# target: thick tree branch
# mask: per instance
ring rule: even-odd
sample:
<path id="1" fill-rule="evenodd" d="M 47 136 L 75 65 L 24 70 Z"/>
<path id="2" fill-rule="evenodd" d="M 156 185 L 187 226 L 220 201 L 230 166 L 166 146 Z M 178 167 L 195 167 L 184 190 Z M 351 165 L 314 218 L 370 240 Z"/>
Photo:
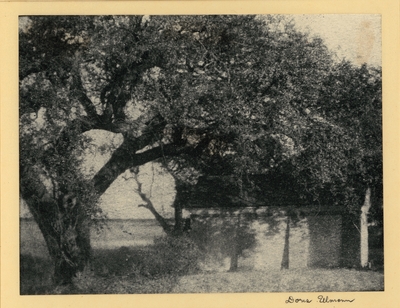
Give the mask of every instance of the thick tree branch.
<path id="1" fill-rule="evenodd" d="M 76 83 L 75 84 L 74 95 L 79 101 L 83 107 L 86 113 L 88 118 L 92 121 L 97 124 L 99 123 L 99 116 L 96 111 L 96 108 L 93 103 L 86 94 L 82 84 L 80 80 Z M 81 78 L 77 75 L 75 79 L 79 79 Z"/>
<path id="2" fill-rule="evenodd" d="M 210 140 L 208 138 L 204 138 L 201 142 L 196 145 L 179 145 L 171 143 L 172 144 L 161 145 L 150 149 L 140 153 L 135 153 L 144 147 L 142 142 L 146 137 L 145 135 L 141 141 L 140 138 L 133 140 L 126 139 L 123 143 L 113 154 L 111 158 L 95 176 L 93 179 L 95 188 L 98 194 L 103 194 L 119 175 L 126 171 L 127 169 L 135 166 L 139 166 L 144 164 L 166 156 L 176 156 L 184 154 L 194 156 L 199 156 L 208 145 Z"/>
<path id="3" fill-rule="evenodd" d="M 33 66 L 28 69 L 24 68 L 23 70 L 22 67 L 19 71 L 19 81 L 21 81 L 25 79 L 27 77 L 32 74 L 36 74 L 41 72 L 45 70 L 45 65 L 41 63 L 39 65 Z"/>
<path id="4" fill-rule="evenodd" d="M 77 51 L 75 58 L 73 62 L 72 72 L 73 84 L 73 94 L 79 101 L 82 105 L 86 113 L 88 118 L 96 123 L 100 122 L 99 121 L 99 116 L 93 103 L 87 95 L 82 83 L 79 63 L 81 62 L 81 58 Z"/>

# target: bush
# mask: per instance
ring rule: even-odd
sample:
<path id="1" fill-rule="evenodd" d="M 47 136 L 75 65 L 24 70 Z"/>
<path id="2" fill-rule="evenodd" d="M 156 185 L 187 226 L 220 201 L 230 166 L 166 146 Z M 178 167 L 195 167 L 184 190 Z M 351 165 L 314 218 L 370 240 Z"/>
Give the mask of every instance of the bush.
<path id="1" fill-rule="evenodd" d="M 50 259 L 32 256 L 30 255 L 20 255 L 20 295 L 29 294 L 45 294 L 49 288 L 51 288 L 53 284 L 52 278 L 54 266 Z"/>
<path id="2" fill-rule="evenodd" d="M 187 236 L 175 237 L 170 237 L 165 236 L 154 239 L 154 245 L 145 247 L 122 247 L 117 250 L 107 250 L 97 251 L 93 265 L 97 275 L 105 277 L 110 276 L 130 276 L 139 279 L 139 276 L 150 278 L 159 278 L 168 275 L 179 276 L 197 272 L 199 268 L 199 260 L 201 256 L 200 250 L 197 247 Z"/>
<path id="3" fill-rule="evenodd" d="M 151 270 L 156 273 L 161 273 L 169 275 L 176 275 L 180 276 L 195 273 L 199 271 L 199 262 L 202 255 L 200 250 L 194 242 L 187 236 L 182 236 L 178 237 L 159 237 L 154 240 L 154 250 L 156 253 L 153 264 L 151 264 Z"/>
<path id="4" fill-rule="evenodd" d="M 51 260 L 21 255 L 21 294 L 118 294 L 151 293 L 170 293 L 179 280 L 179 276 L 196 273 L 199 268 L 199 261 L 202 255 L 196 245 L 187 236 L 175 237 L 164 237 L 155 238 L 154 245 L 143 247 L 122 247 L 118 249 L 102 250 L 95 250 L 93 259 L 90 268 L 85 273 L 81 273 L 73 279 L 73 284 L 68 286 L 55 286 L 52 281 L 53 266 Z"/>

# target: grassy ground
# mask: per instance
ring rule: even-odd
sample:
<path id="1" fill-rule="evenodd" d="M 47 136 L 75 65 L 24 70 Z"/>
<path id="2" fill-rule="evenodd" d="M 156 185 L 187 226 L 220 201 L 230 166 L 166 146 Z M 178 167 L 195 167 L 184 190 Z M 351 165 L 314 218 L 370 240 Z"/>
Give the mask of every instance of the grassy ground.
<path id="1" fill-rule="evenodd" d="M 165 263 L 160 256 L 154 256 L 154 251 L 144 249 L 138 250 L 130 250 L 125 248 L 117 250 L 96 251 L 97 257 L 93 264 L 96 269 L 82 274 L 75 279 L 73 286 L 63 287 L 57 287 L 52 284 L 51 276 L 52 274 L 50 260 L 36 257 L 21 256 L 21 294 L 132 294 L 187 293 L 280 292 L 285 292 L 374 291 L 383 290 L 384 285 L 383 273 L 374 271 L 362 271 L 346 269 L 298 269 L 266 271 L 246 271 L 215 273 L 203 273 L 191 274 L 189 269 L 173 268 L 171 264 Z M 167 274 L 163 268 L 170 269 Z"/>
<path id="2" fill-rule="evenodd" d="M 296 270 L 271 271 L 256 271 L 201 274 L 182 277 L 172 291 L 174 293 L 223 293 L 266 292 L 328 292 L 333 291 L 337 292 L 356 291 L 376 291 L 383 290 L 383 274 L 371 271 L 360 271 L 344 269 L 306 269 Z"/>
<path id="3" fill-rule="evenodd" d="M 21 230 L 20 289 L 20 294 L 130 294 L 191 293 L 213 293 L 250 292 L 300 292 L 359 291 L 378 291 L 384 288 L 383 271 L 362 271 L 346 269 L 298 269 L 266 271 L 245 271 L 218 273 L 201 273 L 196 265 L 200 253 L 189 240 L 160 238 L 156 240 L 154 245 L 116 248 L 114 244 L 116 239 L 126 241 L 133 236 L 126 232 L 141 228 L 131 227 L 124 222 L 118 222 L 111 233 L 113 237 L 102 235 L 95 239 L 94 256 L 90 270 L 79 275 L 71 286 L 55 286 L 52 282 L 52 275 L 53 265 L 49 259 L 46 247 L 38 229 L 33 224 L 25 225 Z M 151 235 L 151 242 L 158 235 L 155 230 Z M 150 240 L 140 233 L 136 238 Z M 150 224 L 145 231 L 153 230 Z M 141 244 L 136 241 L 134 245 Z"/>
<path id="4" fill-rule="evenodd" d="M 161 237 L 154 240 L 154 246 L 124 247 L 116 249 L 95 249 L 90 269 L 76 277 L 72 286 L 64 287 L 54 286 L 52 282 L 52 263 L 48 257 L 36 256 L 21 254 L 20 259 L 20 294 L 128 294 L 151 293 L 171 293 L 173 288 L 178 282 L 180 277 L 198 272 L 197 260 L 200 253 L 188 238 L 169 238 Z"/>

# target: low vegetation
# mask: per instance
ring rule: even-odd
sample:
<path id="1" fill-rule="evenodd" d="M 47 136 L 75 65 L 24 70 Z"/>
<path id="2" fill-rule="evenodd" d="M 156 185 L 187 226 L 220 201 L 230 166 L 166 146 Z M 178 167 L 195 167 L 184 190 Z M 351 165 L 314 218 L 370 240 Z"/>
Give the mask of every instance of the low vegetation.
<path id="1" fill-rule="evenodd" d="M 94 250 L 93 260 L 89 269 L 77 275 L 73 280 L 73 284 L 69 286 L 55 286 L 52 281 L 52 263 L 49 258 L 27 255 L 21 255 L 20 265 L 21 271 L 20 275 L 21 281 L 21 294 L 113 294 L 136 293 L 170 293 L 172 289 L 179 281 L 179 276 L 194 274 L 199 272 L 198 264 L 201 254 L 192 241 L 185 237 L 178 238 L 168 237 L 162 237 L 154 239 L 154 245 L 133 247 L 122 247 L 118 249 L 100 249 Z"/>
<path id="2" fill-rule="evenodd" d="M 94 251 L 94 258 L 89 269 L 75 277 L 72 284 L 67 286 L 57 286 L 53 284 L 52 275 L 53 266 L 50 259 L 42 256 L 21 255 L 20 291 L 21 295 L 32 294 L 146 294 L 169 293 L 211 293 L 250 292 L 290 292 L 301 291 L 306 292 L 321 291 L 374 291 L 383 290 L 383 273 L 376 271 L 361 271 L 352 269 L 299 269 L 260 271 L 243 271 L 218 273 L 214 272 L 202 273 L 198 265 L 202 254 L 188 238 L 163 238 L 155 239 L 154 245 L 139 247 L 122 247 L 118 249 L 98 249 Z"/>
<path id="3" fill-rule="evenodd" d="M 372 271 L 363 271 L 351 269 L 296 269 L 282 270 L 260 271 L 245 271 L 218 273 L 200 274 L 182 277 L 179 282 L 173 289 L 172 293 L 224 293 L 267 292 L 340 292 L 363 291 L 378 291 L 383 290 L 383 273 Z"/>

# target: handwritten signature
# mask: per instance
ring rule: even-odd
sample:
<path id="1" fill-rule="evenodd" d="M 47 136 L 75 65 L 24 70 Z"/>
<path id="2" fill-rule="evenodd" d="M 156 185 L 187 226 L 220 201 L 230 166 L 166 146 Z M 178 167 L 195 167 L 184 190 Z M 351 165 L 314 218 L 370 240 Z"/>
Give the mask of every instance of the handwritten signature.
<path id="1" fill-rule="evenodd" d="M 316 301 L 318 303 L 339 303 L 350 302 L 350 303 L 355 301 L 355 299 L 351 299 L 333 298 L 329 298 L 328 296 L 318 295 Z M 309 303 L 313 302 L 313 300 L 308 298 L 294 298 L 293 296 L 289 296 L 287 300 L 285 302 L 286 304 L 295 303 Z"/>

